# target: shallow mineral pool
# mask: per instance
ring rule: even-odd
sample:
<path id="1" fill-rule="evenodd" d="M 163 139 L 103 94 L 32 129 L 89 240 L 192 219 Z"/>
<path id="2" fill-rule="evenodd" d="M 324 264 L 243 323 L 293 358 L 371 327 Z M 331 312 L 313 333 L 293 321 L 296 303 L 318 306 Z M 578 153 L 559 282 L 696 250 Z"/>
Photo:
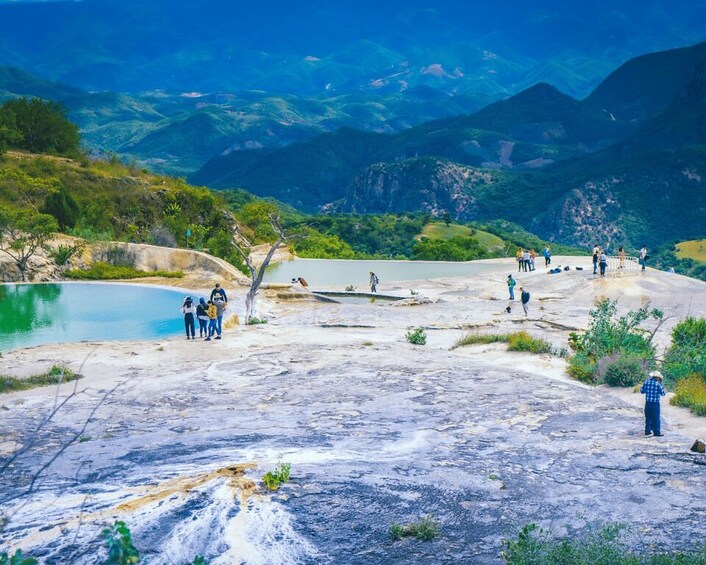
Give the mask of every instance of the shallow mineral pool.
<path id="1" fill-rule="evenodd" d="M 153 287 L 114 283 L 52 283 L 48 284 L 0 284 L 0 351 L 51 343 L 110 340 L 152 339 L 177 334 L 184 329 L 180 309 L 185 292 Z"/>

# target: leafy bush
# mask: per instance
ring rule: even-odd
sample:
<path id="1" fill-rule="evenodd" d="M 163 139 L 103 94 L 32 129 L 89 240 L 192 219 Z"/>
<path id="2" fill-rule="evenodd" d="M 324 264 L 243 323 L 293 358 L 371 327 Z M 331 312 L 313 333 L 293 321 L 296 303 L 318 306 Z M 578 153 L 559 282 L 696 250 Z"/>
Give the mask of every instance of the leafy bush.
<path id="1" fill-rule="evenodd" d="M 267 324 L 268 320 L 264 318 L 251 317 L 247 322 L 247 325 L 254 325 Z"/>
<path id="2" fill-rule="evenodd" d="M 603 371 L 603 381 L 610 386 L 621 387 L 628 387 L 633 386 L 639 383 L 644 379 L 647 367 L 644 359 L 639 357 L 619 355 L 608 362 Z"/>
<path id="3" fill-rule="evenodd" d="M 706 377 L 706 318 L 687 317 L 676 324 L 672 331 L 672 343 L 666 354 L 663 367 L 667 383 L 671 384 L 686 376 L 695 373 Z"/>
<path id="4" fill-rule="evenodd" d="M 394 523 L 390 526 L 389 533 L 391 538 L 396 541 L 404 537 L 411 536 L 423 541 L 429 541 L 434 539 L 440 535 L 440 523 L 431 514 L 421 518 L 416 522 L 404 525 Z"/>
<path id="5" fill-rule="evenodd" d="M 140 559 L 139 552 L 133 543 L 131 532 L 124 522 L 118 520 L 111 526 L 106 528 L 101 532 L 108 550 L 107 565 L 126 565 L 139 563 Z"/>
<path id="6" fill-rule="evenodd" d="M 670 399 L 670 404 L 683 407 L 690 408 L 693 413 L 699 416 L 706 416 L 706 383 L 701 375 L 697 374 L 692 374 L 676 382 L 675 391 L 675 395 Z"/>
<path id="7" fill-rule="evenodd" d="M 412 344 L 419 345 L 425 345 L 427 337 L 426 338 L 426 333 L 423 327 L 419 327 L 415 329 L 407 331 L 405 335 L 408 342 Z"/>
<path id="8" fill-rule="evenodd" d="M 290 479 L 291 464 L 283 463 L 280 461 L 273 471 L 269 471 L 261 478 L 269 490 L 274 491 L 278 490 L 279 487 Z"/>
<path id="9" fill-rule="evenodd" d="M 57 266 L 61 267 L 68 264 L 71 259 L 82 252 L 85 246 L 83 242 L 78 242 L 74 244 L 68 245 L 61 244 L 51 250 L 49 253 L 52 258 L 57 265 Z"/>
<path id="10" fill-rule="evenodd" d="M 602 359 L 621 356 L 640 359 L 645 367 L 653 363 L 655 351 L 648 336 L 639 328 L 640 324 L 650 318 L 659 319 L 663 318 L 663 313 L 656 309 L 650 309 L 649 303 L 620 317 L 617 317 L 617 302 L 606 298 L 589 312 L 590 319 L 589 328 L 582 334 L 572 332 L 569 337 L 569 347 L 576 353 L 569 361 L 568 371 L 570 375 L 584 382 L 595 384 L 602 382 L 606 372 L 599 369 L 598 362 Z M 614 375 L 617 375 L 618 368 L 614 368 Z"/>
<path id="11" fill-rule="evenodd" d="M 537 354 L 549 353 L 553 353 L 553 347 L 548 341 L 530 336 L 526 331 L 519 331 L 508 335 L 508 351 L 520 351 L 529 352 Z"/>
<path id="12" fill-rule="evenodd" d="M 48 372 L 31 376 L 27 378 L 18 378 L 0 375 L 0 393 L 6 393 L 23 390 L 26 390 L 42 386 L 54 385 L 63 382 L 73 381 L 83 377 L 75 373 L 68 368 L 55 365 Z"/>
<path id="13" fill-rule="evenodd" d="M 628 528 L 621 524 L 610 524 L 598 529 L 590 528 L 586 534 L 558 539 L 551 537 L 550 533 L 530 523 L 521 529 L 516 539 L 504 540 L 503 560 L 508 565 L 706 565 L 706 545 L 687 553 L 678 552 L 665 554 L 641 555 L 631 551 L 631 544 L 627 538 Z"/>
<path id="14" fill-rule="evenodd" d="M 576 354 L 569 358 L 569 364 L 567 370 L 570 376 L 582 382 L 590 384 L 596 384 L 597 380 L 596 376 L 597 370 L 597 366 L 595 362 L 589 359 L 585 353 L 581 352 Z"/>
<path id="15" fill-rule="evenodd" d="M 130 279 L 150 277 L 179 278 L 184 277 L 183 272 L 179 271 L 153 271 L 151 272 L 138 270 L 134 268 L 125 266 L 115 266 L 104 262 L 98 261 L 92 265 L 87 269 L 82 269 L 66 270 L 65 276 L 72 279 L 83 280 L 107 280 Z"/>
<path id="16" fill-rule="evenodd" d="M 412 251 L 414 260 L 445 261 L 468 261 L 490 257 L 488 251 L 482 246 L 473 237 L 466 237 L 458 236 L 447 240 L 441 239 L 430 239 L 423 236 L 422 240 L 414 244 Z"/>

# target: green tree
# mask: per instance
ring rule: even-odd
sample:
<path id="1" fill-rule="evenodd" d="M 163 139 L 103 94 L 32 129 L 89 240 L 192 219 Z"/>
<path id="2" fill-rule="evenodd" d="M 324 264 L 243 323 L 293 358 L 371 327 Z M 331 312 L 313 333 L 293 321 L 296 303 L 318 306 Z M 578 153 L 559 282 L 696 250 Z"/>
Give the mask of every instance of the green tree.
<path id="1" fill-rule="evenodd" d="M 458 236 L 447 240 L 424 238 L 413 246 L 413 258 L 417 260 L 442 261 L 467 261 L 484 258 L 488 257 L 488 253 L 474 238 Z"/>
<path id="2" fill-rule="evenodd" d="M 18 98 L 4 103 L 0 108 L 0 124 L 4 123 L 14 125 L 12 137 L 9 143 L 9 147 L 15 147 L 36 153 L 74 154 L 78 153 L 80 140 L 77 126 L 68 119 L 64 110 L 58 103 L 49 101 L 46 102 L 36 98 Z"/>
<path id="3" fill-rule="evenodd" d="M 38 250 L 46 248 L 48 243 L 53 237 L 58 229 L 57 221 L 53 216 L 26 210 L 17 210 L 3 207 L 0 211 L 0 250 L 12 258 L 20 270 L 22 281 L 26 280 L 29 267 L 29 261 Z"/>
<path id="4" fill-rule="evenodd" d="M 39 210 L 43 213 L 52 215 L 57 221 L 60 229 L 64 231 L 75 226 L 80 214 L 79 206 L 69 192 L 63 185 L 59 185 L 58 191 L 49 192 L 45 198 L 44 206 Z"/>

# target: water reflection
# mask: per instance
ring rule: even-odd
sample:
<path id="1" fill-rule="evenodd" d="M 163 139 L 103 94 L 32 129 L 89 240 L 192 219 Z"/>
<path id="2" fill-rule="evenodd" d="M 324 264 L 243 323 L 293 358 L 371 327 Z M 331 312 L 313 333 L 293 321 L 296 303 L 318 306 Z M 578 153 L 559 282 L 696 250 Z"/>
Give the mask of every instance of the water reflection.
<path id="1" fill-rule="evenodd" d="M 0 335 L 19 334 L 29 333 L 39 328 L 48 328 L 64 317 L 60 300 L 63 288 L 58 284 L 39 284 L 37 285 L 0 285 Z"/>

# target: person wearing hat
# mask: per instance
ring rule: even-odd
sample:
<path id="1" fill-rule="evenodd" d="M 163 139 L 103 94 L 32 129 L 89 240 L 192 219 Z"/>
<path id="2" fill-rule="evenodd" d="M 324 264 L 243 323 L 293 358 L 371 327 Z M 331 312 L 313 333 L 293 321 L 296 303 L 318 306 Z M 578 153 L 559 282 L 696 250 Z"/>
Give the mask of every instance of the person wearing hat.
<path id="1" fill-rule="evenodd" d="M 661 372 L 655 370 L 649 373 L 649 379 L 645 381 L 641 387 L 640 392 L 645 395 L 645 436 L 653 435 L 658 437 L 664 435 L 661 431 L 660 412 L 660 398 L 666 394 L 664 387 L 662 383 L 663 377 Z"/>
<path id="2" fill-rule="evenodd" d="M 507 284 L 509 292 L 509 298 L 510 300 L 514 300 L 514 288 L 516 284 L 516 280 L 512 277 L 511 273 L 507 278 Z"/>
<path id="3" fill-rule="evenodd" d="M 197 312 L 191 296 L 186 296 L 181 307 L 181 311 L 184 316 L 184 320 L 187 339 L 195 339 L 195 331 L 194 314 Z"/>

